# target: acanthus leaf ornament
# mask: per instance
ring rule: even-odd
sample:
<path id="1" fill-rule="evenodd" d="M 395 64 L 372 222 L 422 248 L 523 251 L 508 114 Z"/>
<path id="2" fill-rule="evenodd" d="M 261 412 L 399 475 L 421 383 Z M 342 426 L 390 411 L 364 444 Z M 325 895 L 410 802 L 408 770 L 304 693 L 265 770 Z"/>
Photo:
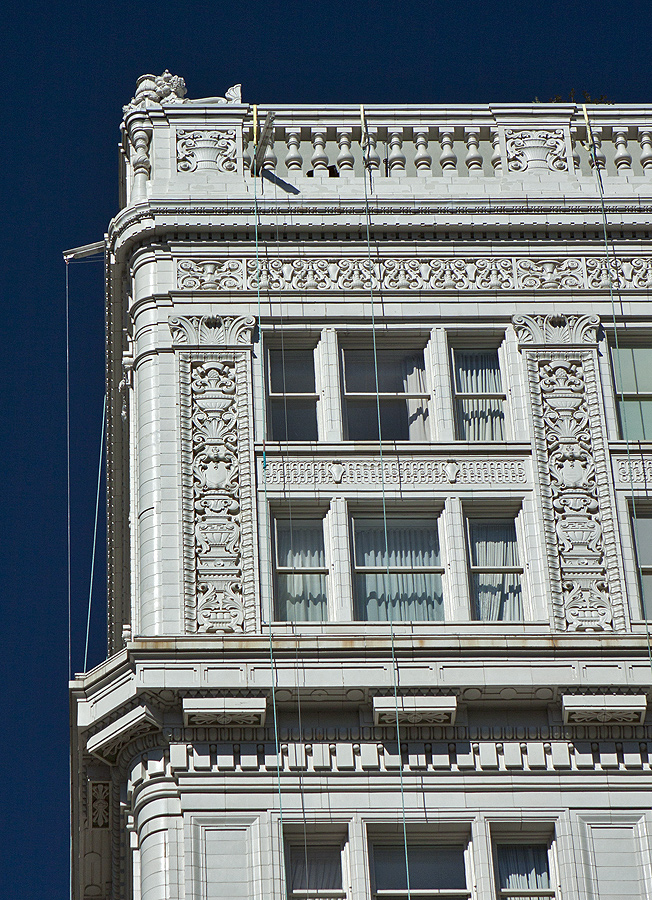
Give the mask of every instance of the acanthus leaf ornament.
<path id="1" fill-rule="evenodd" d="M 556 314 L 546 315 L 538 314 L 533 316 L 522 315 L 513 317 L 513 322 L 517 335 L 520 344 L 531 344 L 535 345 L 550 344 L 595 344 L 597 340 L 597 333 L 600 323 L 599 317 L 592 315 Z"/>
<path id="2" fill-rule="evenodd" d="M 255 321 L 254 316 L 243 316 L 239 317 L 227 316 L 176 316 L 168 318 L 168 322 L 172 335 L 173 343 L 198 346 L 203 345 L 227 346 L 250 345 Z"/>

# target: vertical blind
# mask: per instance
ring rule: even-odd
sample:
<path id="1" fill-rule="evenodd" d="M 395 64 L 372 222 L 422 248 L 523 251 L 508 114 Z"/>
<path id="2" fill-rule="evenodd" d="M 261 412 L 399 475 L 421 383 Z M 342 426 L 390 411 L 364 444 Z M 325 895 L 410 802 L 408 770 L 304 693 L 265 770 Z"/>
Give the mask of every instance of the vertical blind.
<path id="1" fill-rule="evenodd" d="M 454 350 L 454 374 L 458 439 L 470 441 L 495 441 L 504 440 L 504 413 L 502 396 L 490 396 L 503 394 L 497 350 L 477 352 Z"/>
<path id="2" fill-rule="evenodd" d="M 521 584 L 521 574 L 517 572 L 505 572 L 504 569 L 519 567 L 518 550 L 514 521 L 500 522 L 489 522 L 481 520 L 470 520 L 469 525 L 470 555 L 472 568 L 473 617 L 478 620 L 492 621 L 501 620 L 523 620 L 523 614 Z M 473 571 L 476 567 L 486 571 Z"/>
<path id="3" fill-rule="evenodd" d="M 439 544 L 436 523 L 416 524 L 389 520 L 387 526 L 387 548 L 383 520 L 355 519 L 354 525 L 355 578 L 356 618 L 370 621 L 431 620 L 444 620 L 441 572 L 428 570 L 440 568 Z"/>
<path id="4" fill-rule="evenodd" d="M 295 519 L 291 522 L 287 520 L 276 520 L 277 600 L 277 617 L 285 621 L 321 621 L 327 619 L 327 599 L 323 524 L 322 520 Z"/>

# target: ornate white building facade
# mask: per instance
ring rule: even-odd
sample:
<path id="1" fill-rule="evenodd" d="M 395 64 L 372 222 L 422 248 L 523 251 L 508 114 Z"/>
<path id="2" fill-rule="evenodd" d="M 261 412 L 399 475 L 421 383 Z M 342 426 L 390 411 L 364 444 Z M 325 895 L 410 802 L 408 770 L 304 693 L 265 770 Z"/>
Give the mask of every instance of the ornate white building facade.
<path id="1" fill-rule="evenodd" d="M 228 898 L 358 900 L 405 898 L 648 898 L 652 893 L 650 787 L 652 728 L 646 713 L 652 664 L 645 614 L 652 615 L 652 225 L 652 106 L 589 106 L 594 145 L 581 109 L 573 105 L 250 107 L 234 88 L 223 98 L 188 101 L 181 78 L 141 77 L 123 122 L 121 206 L 106 236 L 109 532 L 109 658 L 72 683 L 74 895 L 79 900 L 167 900 Z"/>

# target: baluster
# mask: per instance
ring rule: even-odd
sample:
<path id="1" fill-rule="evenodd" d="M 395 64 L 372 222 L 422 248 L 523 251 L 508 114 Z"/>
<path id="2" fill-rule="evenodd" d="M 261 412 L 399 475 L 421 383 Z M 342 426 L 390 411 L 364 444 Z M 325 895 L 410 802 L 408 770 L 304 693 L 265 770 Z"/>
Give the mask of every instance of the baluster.
<path id="1" fill-rule="evenodd" d="M 402 130 L 398 131 L 389 131 L 389 139 L 390 150 L 388 160 L 389 171 L 390 175 L 400 175 L 405 173 L 406 162 L 406 158 L 402 151 L 403 137 Z"/>
<path id="2" fill-rule="evenodd" d="M 286 130 L 286 140 L 288 151 L 284 161 L 287 168 L 288 172 L 295 171 L 301 171 L 303 162 L 303 159 L 299 151 L 301 128 L 291 128 Z"/>
<path id="3" fill-rule="evenodd" d="M 341 128 L 337 132 L 340 151 L 337 158 L 337 166 L 340 174 L 352 172 L 354 167 L 354 157 L 351 151 L 351 137 L 352 133 L 350 129 Z"/>
<path id="4" fill-rule="evenodd" d="M 372 174 L 378 172 L 380 168 L 381 159 L 377 151 L 377 129 L 367 127 L 366 135 L 362 135 L 361 143 L 364 144 L 363 149 L 366 168 L 370 170 Z"/>
<path id="5" fill-rule="evenodd" d="M 251 155 L 249 150 L 251 143 L 251 134 L 249 133 L 245 136 L 243 131 L 244 146 L 243 149 L 243 170 L 246 175 L 250 172 L 251 164 Z"/>
<path id="6" fill-rule="evenodd" d="M 130 116 L 128 125 L 129 137 L 135 152 L 132 158 L 133 182 L 130 200 L 131 204 L 147 199 L 147 185 L 151 172 L 151 162 L 149 156 L 150 143 L 152 132 L 151 122 L 145 112 L 139 112 Z"/>
<path id="7" fill-rule="evenodd" d="M 312 142 L 314 150 L 311 160 L 311 164 L 316 175 L 328 174 L 328 157 L 325 151 L 326 135 L 325 130 L 319 129 L 312 129 Z"/>
<path id="8" fill-rule="evenodd" d="M 591 164 L 592 169 L 596 164 L 599 170 L 604 170 L 606 166 L 606 158 L 604 153 L 602 150 L 602 142 L 600 132 L 593 128 L 593 146 L 591 146 L 590 164 Z"/>
<path id="9" fill-rule="evenodd" d="M 274 134 L 267 145 L 265 151 L 261 165 L 262 169 L 274 172 L 277 165 L 277 157 L 274 150 Z"/>
<path id="10" fill-rule="evenodd" d="M 624 176 L 632 172 L 632 157 L 628 150 L 627 134 L 629 130 L 626 128 L 614 130 L 614 141 L 616 148 L 616 153 L 614 159 L 618 174 Z"/>
<path id="11" fill-rule="evenodd" d="M 491 163 L 497 176 L 502 173 L 502 159 L 500 143 L 500 133 L 497 129 L 491 131 L 491 140 L 493 151 L 491 159 Z"/>
<path id="12" fill-rule="evenodd" d="M 639 138 L 641 147 L 641 151 L 640 163 L 644 171 L 644 175 L 652 175 L 652 130 L 639 130 Z"/>
<path id="13" fill-rule="evenodd" d="M 424 177 L 431 174 L 432 157 L 428 151 L 428 128 L 413 128 L 413 137 L 417 148 L 414 161 L 418 176 Z"/>
<path id="14" fill-rule="evenodd" d="M 466 153 L 465 163 L 470 173 L 477 173 L 482 171 L 482 157 L 479 151 L 479 130 L 475 129 L 465 129 L 465 139 L 468 152 Z"/>
<path id="15" fill-rule="evenodd" d="M 577 133 L 575 129 L 571 133 L 571 140 L 572 156 L 574 168 L 576 172 L 580 172 L 581 168 L 581 160 L 579 152 L 577 145 Z"/>
<path id="16" fill-rule="evenodd" d="M 440 143 L 442 150 L 439 160 L 440 165 L 444 173 L 456 171 L 457 163 L 457 157 L 453 150 L 453 131 L 440 131 Z"/>

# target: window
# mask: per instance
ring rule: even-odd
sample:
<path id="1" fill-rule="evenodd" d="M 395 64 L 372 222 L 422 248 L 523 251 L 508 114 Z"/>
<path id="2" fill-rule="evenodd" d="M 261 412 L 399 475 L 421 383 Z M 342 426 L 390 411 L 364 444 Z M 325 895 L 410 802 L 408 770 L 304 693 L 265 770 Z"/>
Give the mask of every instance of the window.
<path id="1" fill-rule="evenodd" d="M 378 350 L 375 355 L 373 349 L 344 349 L 343 354 L 343 365 L 347 438 L 352 441 L 379 440 L 378 419 L 380 414 L 382 440 L 413 441 L 427 441 L 427 398 L 423 352 L 410 350 Z"/>
<path id="2" fill-rule="evenodd" d="M 652 440 L 652 347 L 623 347 L 611 349 L 617 396 L 621 438 L 631 440 Z"/>
<path id="3" fill-rule="evenodd" d="M 456 426 L 458 439 L 469 441 L 501 441 L 505 439 L 504 416 L 504 407 L 505 395 L 503 391 L 497 350 L 484 350 L 476 351 L 453 349 L 453 362 Z"/>
<path id="4" fill-rule="evenodd" d="M 275 533 L 277 618 L 283 621 L 306 622 L 327 620 L 327 598 L 326 583 L 327 571 L 325 559 L 323 520 L 319 518 L 276 518 L 275 523 Z"/>
<path id="5" fill-rule="evenodd" d="M 412 843 L 408 840 L 407 862 L 403 843 L 390 845 L 376 841 L 371 845 L 373 889 L 374 900 L 390 900 L 408 897 L 407 882 L 407 872 L 409 872 L 410 894 L 428 898 L 446 897 L 450 900 L 465 900 L 471 895 L 468 891 L 464 855 L 464 846 L 421 844 Z"/>
<path id="6" fill-rule="evenodd" d="M 549 849 L 547 844 L 506 844 L 500 843 L 495 845 L 496 878 L 498 898 L 511 898 L 511 900 L 533 900 L 540 897 L 555 897 L 555 892 L 551 886 L 548 857 Z"/>
<path id="7" fill-rule="evenodd" d="M 639 566 L 642 615 L 644 619 L 652 619 L 652 512 L 641 513 L 637 508 L 636 517 L 632 516 L 632 531 L 634 536 L 637 561 Z"/>
<path id="8" fill-rule="evenodd" d="M 519 559 L 515 523 L 513 519 L 468 519 L 468 538 L 471 573 L 472 619 L 485 621 L 523 620 L 523 610 L 521 584 L 522 568 L 519 564 Z"/>
<path id="9" fill-rule="evenodd" d="M 269 349 L 268 355 L 269 423 L 272 441 L 314 441 L 318 440 L 317 423 L 317 396 L 315 386 L 314 353 L 309 349 Z"/>
<path id="10" fill-rule="evenodd" d="M 320 898 L 320 900 L 333 900 L 347 896 L 343 888 L 342 871 L 342 846 L 338 845 L 297 843 L 286 845 L 286 876 L 288 888 L 288 898 Z"/>
<path id="11" fill-rule="evenodd" d="M 388 518 L 386 529 L 382 518 L 356 518 L 353 521 L 354 585 L 356 618 L 369 621 L 430 620 L 444 620 L 441 576 L 442 570 L 436 521 Z"/>

